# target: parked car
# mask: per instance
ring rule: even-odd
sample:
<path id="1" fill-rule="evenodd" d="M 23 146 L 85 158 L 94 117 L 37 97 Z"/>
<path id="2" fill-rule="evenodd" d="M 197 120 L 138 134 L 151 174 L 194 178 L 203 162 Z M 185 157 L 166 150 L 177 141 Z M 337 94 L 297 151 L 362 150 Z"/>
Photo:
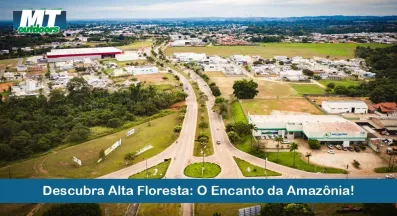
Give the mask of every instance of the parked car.
<path id="1" fill-rule="evenodd" d="M 346 148 L 348 149 L 348 150 L 352 152 L 353 151 L 354 151 L 353 147 L 350 146 Z"/>
<path id="2" fill-rule="evenodd" d="M 267 135 L 265 135 L 265 139 L 268 140 L 269 138 L 269 136 Z"/>
<path id="3" fill-rule="evenodd" d="M 342 147 L 339 145 L 334 146 L 337 148 L 335 149 L 342 150 Z"/>
<path id="4" fill-rule="evenodd" d="M 354 149 L 356 152 L 360 152 L 360 148 L 356 146 L 355 145 Z"/>
<path id="5" fill-rule="evenodd" d="M 218 141 L 215 142 L 218 144 L 218 145 L 222 143 L 218 140 Z"/>
<path id="6" fill-rule="evenodd" d="M 394 179 L 395 178 L 394 174 L 388 174 L 384 176 L 386 177 L 384 178 L 389 179 Z"/>
<path id="7" fill-rule="evenodd" d="M 272 134 L 271 136 L 270 134 L 270 138 L 273 139 L 276 137 Z"/>
<path id="8" fill-rule="evenodd" d="M 331 154 L 335 154 L 335 151 L 333 150 L 328 150 L 328 153 Z"/>
<path id="9" fill-rule="evenodd" d="M 345 151 L 349 150 L 345 147 L 343 147 L 341 148 Z"/>
<path id="10" fill-rule="evenodd" d="M 329 149 L 333 149 L 333 145 L 332 144 L 328 144 L 330 145 L 327 145 Z"/>
<path id="11" fill-rule="evenodd" d="M 284 140 L 280 143 L 283 144 L 289 144 L 291 142 L 287 140 Z"/>

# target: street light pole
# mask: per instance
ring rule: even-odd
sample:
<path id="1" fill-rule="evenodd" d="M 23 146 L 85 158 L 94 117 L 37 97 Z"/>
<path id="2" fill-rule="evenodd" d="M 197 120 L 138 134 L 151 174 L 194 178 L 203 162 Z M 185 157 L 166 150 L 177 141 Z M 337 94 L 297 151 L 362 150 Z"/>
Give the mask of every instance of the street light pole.
<path id="1" fill-rule="evenodd" d="M 268 159 L 266 154 L 265 163 L 265 174 L 266 180 L 268 178 L 267 175 L 267 168 L 266 167 L 267 163 L 267 159 Z"/>

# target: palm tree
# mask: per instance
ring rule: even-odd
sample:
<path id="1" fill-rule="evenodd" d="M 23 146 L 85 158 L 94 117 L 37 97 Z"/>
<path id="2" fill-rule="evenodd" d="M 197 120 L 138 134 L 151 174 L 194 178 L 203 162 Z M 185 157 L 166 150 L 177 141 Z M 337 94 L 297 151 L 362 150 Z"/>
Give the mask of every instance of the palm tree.
<path id="1" fill-rule="evenodd" d="M 250 139 L 251 143 L 251 150 L 252 148 L 252 136 L 253 138 L 252 130 L 254 130 L 256 132 L 258 129 L 255 124 L 250 124 L 252 123 L 248 124 L 248 127 L 251 133 L 250 136 L 251 141 Z"/>
<path id="2" fill-rule="evenodd" d="M 294 162 L 293 166 L 295 167 L 296 150 L 298 150 L 298 144 L 296 142 L 292 142 L 290 146 L 290 152 L 293 152 L 294 156 Z"/>
<path id="3" fill-rule="evenodd" d="M 279 151 L 280 145 L 283 140 L 283 137 L 281 136 L 276 136 L 274 140 L 275 141 L 279 144 L 276 145 L 277 149 L 277 162 L 279 159 Z"/>
<path id="4" fill-rule="evenodd" d="M 305 156 L 306 157 L 308 158 L 308 164 L 310 164 L 310 157 L 313 155 L 309 152 L 307 152 Z"/>

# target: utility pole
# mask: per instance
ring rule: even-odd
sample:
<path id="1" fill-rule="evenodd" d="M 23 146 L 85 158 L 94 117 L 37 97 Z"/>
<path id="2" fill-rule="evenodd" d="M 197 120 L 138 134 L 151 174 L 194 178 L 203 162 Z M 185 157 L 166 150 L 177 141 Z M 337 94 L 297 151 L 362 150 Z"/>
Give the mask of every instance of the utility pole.
<path id="1" fill-rule="evenodd" d="M 266 164 L 267 166 L 267 161 L 268 159 L 266 154 L 265 163 L 265 174 L 266 180 L 268 178 L 267 173 Z"/>
<path id="2" fill-rule="evenodd" d="M 348 180 L 348 172 L 349 166 L 348 163 L 346 167 L 347 169 L 346 177 Z"/>

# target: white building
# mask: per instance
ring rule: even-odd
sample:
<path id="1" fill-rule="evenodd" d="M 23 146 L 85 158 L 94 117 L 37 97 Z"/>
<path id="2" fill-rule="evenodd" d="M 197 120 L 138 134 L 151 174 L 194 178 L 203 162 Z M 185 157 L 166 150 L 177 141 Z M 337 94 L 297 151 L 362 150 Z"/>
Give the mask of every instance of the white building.
<path id="1" fill-rule="evenodd" d="M 171 42 L 170 46 L 175 47 L 192 46 L 201 46 L 206 44 L 201 40 L 197 38 L 190 38 L 192 39 L 182 40 L 176 40 L 172 42 Z"/>
<path id="2" fill-rule="evenodd" d="M 339 143 L 346 147 L 350 145 L 350 142 L 362 142 L 366 140 L 367 136 L 367 132 L 362 128 L 356 124 L 341 117 L 336 115 L 248 115 L 248 120 L 250 124 L 254 124 L 257 128 L 257 131 L 253 131 L 253 136 L 260 137 L 269 134 L 281 135 L 283 138 L 292 139 L 296 137 L 301 137 L 305 139 L 318 140 L 323 143 Z"/>
<path id="3" fill-rule="evenodd" d="M 253 59 L 250 56 L 246 55 L 233 55 L 232 54 L 231 59 L 239 65 L 244 65 L 251 64 L 253 63 Z"/>
<path id="4" fill-rule="evenodd" d="M 122 54 L 117 54 L 115 57 L 117 61 L 128 61 L 139 60 L 140 58 L 140 54 L 139 56 L 138 52 L 134 51 L 126 51 Z"/>
<path id="5" fill-rule="evenodd" d="M 345 101 L 322 101 L 322 108 L 327 112 L 331 114 L 348 113 L 368 113 L 368 107 L 366 103 L 362 101 L 358 100 L 347 100 Z"/>
<path id="6" fill-rule="evenodd" d="M 182 52 L 184 53 L 174 53 L 173 57 L 178 61 L 181 62 L 198 62 L 206 60 L 207 57 L 205 53 L 197 54 L 199 53 L 186 52 Z"/>
<path id="7" fill-rule="evenodd" d="M 12 96 L 20 97 L 27 96 L 35 96 L 39 95 L 39 90 L 43 88 L 38 81 L 34 80 L 26 80 L 25 82 L 21 82 L 18 86 L 12 86 L 11 89 Z"/>

